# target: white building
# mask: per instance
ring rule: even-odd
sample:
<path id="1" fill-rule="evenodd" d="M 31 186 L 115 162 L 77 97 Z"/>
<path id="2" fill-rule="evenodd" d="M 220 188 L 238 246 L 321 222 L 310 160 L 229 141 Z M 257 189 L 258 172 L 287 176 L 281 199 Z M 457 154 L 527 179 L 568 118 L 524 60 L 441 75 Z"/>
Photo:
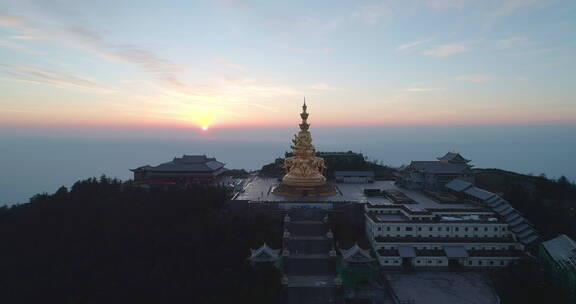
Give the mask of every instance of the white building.
<path id="1" fill-rule="evenodd" d="M 391 183 L 382 192 L 394 194 L 386 201 L 368 202 L 365 206 L 366 231 L 381 266 L 402 268 L 439 267 L 464 268 L 469 267 L 502 267 L 522 257 L 525 247 L 531 242 L 522 242 L 509 222 L 489 205 L 472 199 L 468 196 L 448 193 L 444 191 L 429 191 L 423 192 L 401 188 Z M 397 201 L 398 195 L 405 198 Z M 489 199 L 495 195 L 490 193 Z"/>

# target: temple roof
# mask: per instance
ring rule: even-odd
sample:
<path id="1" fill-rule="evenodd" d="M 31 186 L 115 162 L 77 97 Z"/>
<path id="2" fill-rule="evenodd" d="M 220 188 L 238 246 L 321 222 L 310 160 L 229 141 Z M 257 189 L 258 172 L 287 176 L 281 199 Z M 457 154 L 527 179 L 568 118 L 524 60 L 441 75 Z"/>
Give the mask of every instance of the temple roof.
<path id="1" fill-rule="evenodd" d="M 280 257 L 280 249 L 273 249 L 266 245 L 268 244 L 263 244 L 260 248 L 256 249 L 251 249 L 251 254 L 249 258 L 251 261 L 256 262 L 273 262 L 277 261 Z"/>
<path id="2" fill-rule="evenodd" d="M 137 170 L 150 171 L 173 172 L 211 172 L 216 171 L 223 168 L 225 164 L 218 161 L 214 158 L 209 158 L 204 155 L 184 155 L 179 158 L 175 157 L 172 161 L 161 164 L 157 166 L 144 166 L 131 170 L 133 171 Z"/>
<path id="3" fill-rule="evenodd" d="M 412 161 L 407 168 L 409 168 L 428 173 L 445 174 L 458 174 L 462 173 L 467 170 L 469 170 L 469 166 L 465 163 L 449 163 L 437 161 Z"/>
<path id="4" fill-rule="evenodd" d="M 436 158 L 440 161 L 452 163 L 467 163 L 471 161 L 467 159 L 466 159 L 456 152 L 447 152 L 444 156 Z"/>
<path id="5" fill-rule="evenodd" d="M 369 262 L 373 260 L 368 250 L 365 250 L 359 247 L 357 243 L 355 243 L 350 249 L 344 250 L 346 249 L 341 249 L 340 251 L 345 262 Z"/>

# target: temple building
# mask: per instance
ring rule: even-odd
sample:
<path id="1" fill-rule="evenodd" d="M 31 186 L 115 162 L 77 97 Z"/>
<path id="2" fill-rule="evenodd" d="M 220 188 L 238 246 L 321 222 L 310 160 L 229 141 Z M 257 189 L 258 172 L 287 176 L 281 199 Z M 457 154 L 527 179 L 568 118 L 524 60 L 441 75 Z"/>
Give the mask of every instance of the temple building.
<path id="1" fill-rule="evenodd" d="M 256 249 L 250 249 L 251 253 L 248 259 L 253 265 L 257 263 L 269 263 L 273 264 L 277 267 L 280 267 L 280 260 L 281 258 L 280 253 L 281 249 L 274 249 L 270 248 L 267 244 L 263 244 L 260 248 Z"/>
<path id="2" fill-rule="evenodd" d="M 287 196 L 308 197 L 322 197 L 335 195 L 336 191 L 332 186 L 327 183 L 323 173 L 326 167 L 322 158 L 315 156 L 316 152 L 312 142 L 311 134 L 309 131 L 310 124 L 307 123 L 308 115 L 305 101 L 302 107 L 300 130 L 298 134 L 294 136 L 292 148 L 292 153 L 294 156 L 285 158 L 283 166 L 286 172 L 282 179 L 281 184 L 274 188 L 273 193 L 277 195 Z"/>
<path id="3" fill-rule="evenodd" d="M 134 174 L 134 181 L 137 183 L 151 185 L 151 186 L 200 184 L 206 184 L 214 182 L 223 173 L 227 171 L 225 164 L 218 161 L 214 158 L 210 158 L 205 155 L 184 155 L 180 158 L 176 157 L 171 161 L 155 166 L 151 166 L 147 165 L 131 170 Z"/>
<path id="4" fill-rule="evenodd" d="M 471 182 L 474 181 L 471 167 L 468 163 L 471 161 L 466 159 L 456 152 L 448 152 L 443 156 L 437 158 L 437 161 L 412 161 L 409 165 L 401 167 L 397 176 L 397 184 L 408 189 L 442 189 L 444 185 L 454 179 L 459 179 Z"/>
<path id="5" fill-rule="evenodd" d="M 344 286 L 353 288 L 363 284 L 368 284 L 376 279 L 378 272 L 375 262 L 376 261 L 370 254 L 369 250 L 363 249 L 356 243 L 349 249 L 340 249 L 341 256 L 338 260 L 337 268 L 339 275 L 342 279 Z"/>

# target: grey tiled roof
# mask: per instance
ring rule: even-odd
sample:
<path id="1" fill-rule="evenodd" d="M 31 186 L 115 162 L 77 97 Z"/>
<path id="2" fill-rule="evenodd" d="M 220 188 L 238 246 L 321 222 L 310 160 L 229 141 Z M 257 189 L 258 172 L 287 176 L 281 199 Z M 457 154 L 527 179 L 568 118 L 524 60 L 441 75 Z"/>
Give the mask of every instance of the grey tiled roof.
<path id="1" fill-rule="evenodd" d="M 447 152 L 444 156 L 437 158 L 438 160 L 449 161 L 461 161 L 468 162 L 471 160 L 466 159 L 456 152 Z"/>
<path id="2" fill-rule="evenodd" d="M 224 167 L 223 163 L 219 162 L 214 158 L 209 158 L 204 155 L 184 155 L 180 158 L 174 158 L 172 161 L 155 166 L 146 166 L 140 167 L 134 170 L 139 170 L 155 172 L 212 172 L 220 169 Z"/>
<path id="3" fill-rule="evenodd" d="M 354 244 L 350 249 L 341 249 L 340 251 L 344 260 L 350 262 L 365 262 L 373 260 L 371 256 L 368 251 L 369 250 L 365 250 L 358 246 L 358 244 Z"/>
<path id="4" fill-rule="evenodd" d="M 481 200 L 486 200 L 494 196 L 495 194 L 491 192 L 475 187 L 471 187 L 464 191 L 464 193 L 465 193 Z"/>
<path id="5" fill-rule="evenodd" d="M 563 234 L 544 242 L 543 241 L 542 245 L 554 260 L 563 264 L 567 265 L 571 265 L 576 268 L 576 242 L 567 236 Z"/>
<path id="6" fill-rule="evenodd" d="M 469 166 L 466 164 L 459 164 L 445 163 L 437 161 L 412 161 L 407 168 L 409 168 L 427 173 L 444 174 L 459 174 L 463 173 L 468 170 L 469 170 Z"/>
<path id="7" fill-rule="evenodd" d="M 464 246 L 445 246 L 444 249 L 446 256 L 450 258 L 461 258 L 468 257 L 468 253 Z"/>
<path id="8" fill-rule="evenodd" d="M 354 176 L 356 177 L 361 176 L 365 176 L 374 177 L 374 172 L 372 171 L 334 171 L 334 175 L 337 176 Z"/>
<path id="9" fill-rule="evenodd" d="M 464 190 L 472 186 L 473 185 L 469 182 L 462 180 L 458 179 L 454 179 L 446 184 L 445 187 L 447 187 L 449 189 L 459 192 Z"/>
<path id="10" fill-rule="evenodd" d="M 412 246 L 398 246 L 398 249 L 400 257 L 416 257 L 416 252 L 414 247 Z"/>

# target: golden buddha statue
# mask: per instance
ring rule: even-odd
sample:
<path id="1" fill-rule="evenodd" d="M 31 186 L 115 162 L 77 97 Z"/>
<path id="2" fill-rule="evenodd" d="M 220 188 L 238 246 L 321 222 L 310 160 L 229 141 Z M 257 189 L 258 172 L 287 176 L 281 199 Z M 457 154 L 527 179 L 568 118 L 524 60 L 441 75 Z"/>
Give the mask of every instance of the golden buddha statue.
<path id="1" fill-rule="evenodd" d="M 293 156 L 285 159 L 283 167 L 287 172 L 282 179 L 282 183 L 274 189 L 273 193 L 282 195 L 301 196 L 327 196 L 336 194 L 334 188 L 327 184 L 323 173 L 326 168 L 323 159 L 315 156 L 316 151 L 312 144 L 312 139 L 309 130 L 310 124 L 307 123 L 308 116 L 306 103 L 304 101 L 302 114 L 300 114 L 302 121 L 299 125 L 300 129 L 299 133 L 294 136 L 292 148 Z"/>

